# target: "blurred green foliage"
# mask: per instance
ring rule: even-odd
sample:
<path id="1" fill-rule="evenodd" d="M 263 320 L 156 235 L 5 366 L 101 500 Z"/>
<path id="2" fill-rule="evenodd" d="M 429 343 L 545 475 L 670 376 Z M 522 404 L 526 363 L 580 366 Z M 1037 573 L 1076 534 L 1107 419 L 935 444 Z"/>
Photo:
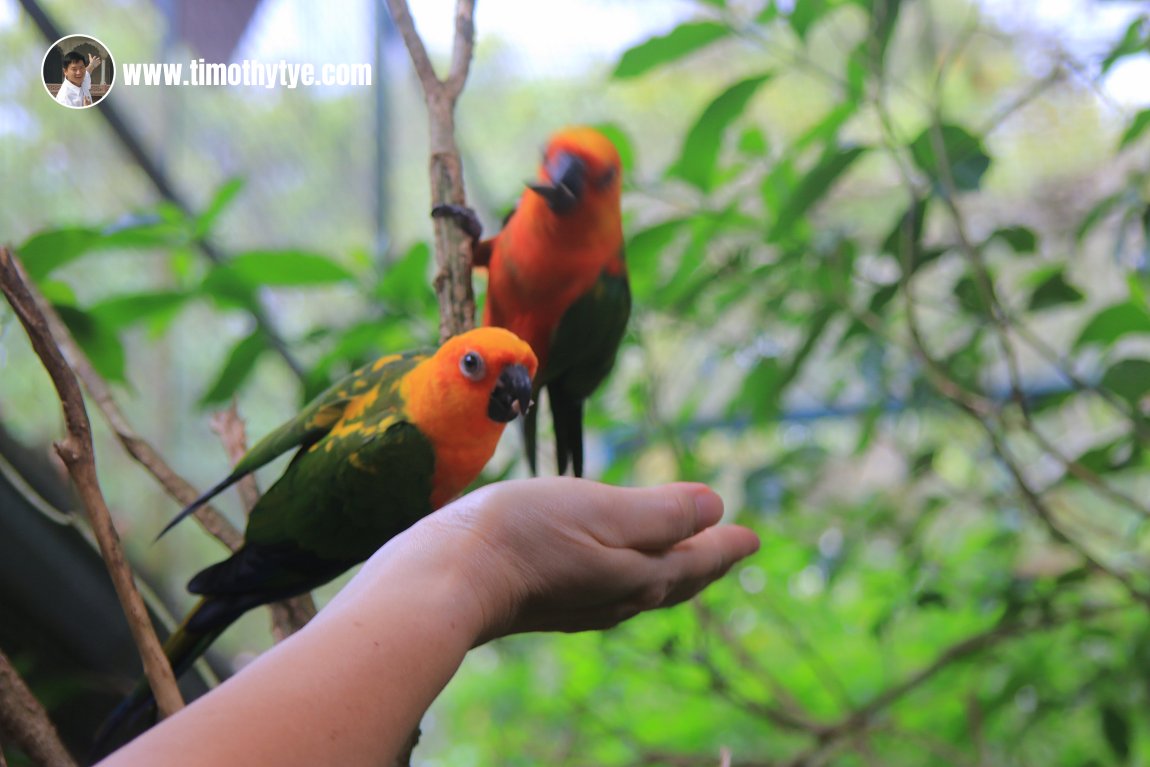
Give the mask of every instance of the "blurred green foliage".
<path id="1" fill-rule="evenodd" d="M 721 489 L 731 518 L 760 530 L 764 550 L 696 601 L 596 635 L 511 638 L 477 650 L 429 715 L 417 757 L 424 764 L 712 765 L 729 748 L 733 765 L 1134 765 L 1150 761 L 1150 573 L 1147 547 L 1150 235 L 1150 111 L 1108 110 L 1097 79 L 1124 58 L 1148 53 L 1150 17 L 1138 16 L 1087 67 L 1061 49 L 1025 63 L 1027 40 L 997 28 L 976 6 L 941 0 L 809 0 L 792 5 L 699 0 L 697 17 L 624 53 L 610 75 L 614 86 L 709 94 L 681 127 L 607 125 L 626 158 L 628 255 L 637 310 L 617 370 L 590 407 L 592 473 L 619 484 L 698 479 Z M 41 231 L 18 248 L 32 274 L 108 379 L 133 380 L 123 335 L 142 326 L 155 338 L 193 305 L 236 318 L 246 328 L 193 384 L 202 405 L 215 405 L 257 386 L 257 363 L 280 353 L 268 336 L 284 318 L 258 301 L 282 290 L 365 308 L 343 324 L 312 323 L 290 334 L 291 351 L 307 361 L 304 394 L 374 353 L 432 342 L 436 326 L 428 248 L 417 243 L 383 266 L 306 250 L 247 250 L 214 263 L 198 252 L 241 187 L 228 181 L 196 216 L 161 208 L 114 225 Z M 168 259 L 168 285 L 82 301 L 59 275 L 76 262 L 139 249 Z M 1059 133 L 1071 120 L 1090 134 L 1082 146 Z M 653 169 L 651 146 L 678 146 Z"/>

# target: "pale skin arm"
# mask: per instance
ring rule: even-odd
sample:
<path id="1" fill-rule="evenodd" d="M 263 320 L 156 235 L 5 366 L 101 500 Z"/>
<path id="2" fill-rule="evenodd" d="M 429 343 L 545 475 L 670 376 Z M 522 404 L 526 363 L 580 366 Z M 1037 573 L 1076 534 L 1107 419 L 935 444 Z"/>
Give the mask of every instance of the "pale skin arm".
<path id="1" fill-rule="evenodd" d="M 647 489 L 616 488 L 583 480 L 553 478 L 501 483 L 481 489 L 440 510 L 382 548 L 308 627 L 259 658 L 235 677 L 103 761 L 105 767 L 136 765 L 376 765 L 390 763 L 429 705 L 449 681 L 470 648 L 499 636 L 533 630 L 577 631 L 610 627 L 643 611 L 668 606 L 690 598 L 758 548 L 756 534 L 737 525 L 717 525 L 722 513 L 722 500 L 703 485 L 679 484 Z"/>

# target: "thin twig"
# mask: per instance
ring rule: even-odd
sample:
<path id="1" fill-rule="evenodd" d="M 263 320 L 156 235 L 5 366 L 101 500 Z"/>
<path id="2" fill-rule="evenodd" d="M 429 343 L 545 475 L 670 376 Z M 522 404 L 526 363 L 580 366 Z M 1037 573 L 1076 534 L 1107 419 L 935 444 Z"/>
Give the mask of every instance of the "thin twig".
<path id="1" fill-rule="evenodd" d="M 100 488 L 95 466 L 90 423 L 85 408 L 79 382 L 65 360 L 29 290 L 18 262 L 6 248 L 0 248 L 0 286 L 26 330 L 32 345 L 52 379 L 62 405 L 68 434 L 64 440 L 55 444 L 56 450 L 66 465 L 79 494 L 126 616 L 160 712 L 167 717 L 184 706 L 170 666 L 152 626 L 146 607 L 135 586 L 132 573 Z"/>
<path id="2" fill-rule="evenodd" d="M 437 76 L 410 14 L 406 0 L 387 0 L 387 6 L 408 50 L 423 91 L 429 119 L 429 163 L 431 208 L 444 204 L 463 205 L 466 199 L 459 151 L 455 138 L 454 109 L 467 77 L 472 57 L 474 41 L 474 0 L 456 0 L 455 33 L 451 65 L 448 76 L 442 80 Z M 472 255 L 470 251 L 471 241 L 450 218 L 435 218 L 433 225 L 435 237 L 435 253 L 438 269 L 435 286 L 440 312 L 440 341 L 473 328 L 475 322 L 474 297 L 471 280 Z"/>
<path id="3" fill-rule="evenodd" d="M 740 667 L 750 676 L 759 677 L 765 680 L 772 694 L 780 703 L 780 707 L 772 707 L 754 702 L 756 713 L 783 728 L 816 731 L 823 725 L 812 720 L 799 701 L 782 683 L 769 668 L 751 653 L 738 639 L 727 623 L 721 620 L 698 598 L 691 601 L 701 628 L 708 634 L 716 634 L 736 659 Z M 724 677 L 709 656 L 704 652 L 701 658 L 702 664 L 711 676 L 713 687 Z"/>
<path id="4" fill-rule="evenodd" d="M 0 650 L 0 733 L 6 733 L 33 762 L 44 767 L 72 767 L 76 764 L 61 741 L 55 727 L 43 707 L 27 686 L 4 653 Z M 0 752 L 0 765 L 5 764 L 2 752 Z"/>
<path id="5" fill-rule="evenodd" d="M 235 398 L 226 410 L 218 411 L 211 416 L 210 427 L 219 438 L 233 467 L 247 453 L 247 444 L 245 423 L 239 415 Z M 249 514 L 259 500 L 260 493 L 254 472 L 238 480 L 236 486 L 245 514 Z"/>
<path id="6" fill-rule="evenodd" d="M 1012 639 L 1023 637 L 1033 633 L 1085 622 L 1127 609 L 1129 605 L 1107 605 L 1085 606 L 1061 615 L 1045 612 L 1038 618 L 1029 622 L 1001 622 L 981 632 L 954 643 L 940 652 L 933 661 L 875 696 L 865 704 L 851 712 L 823 732 L 818 743 L 788 763 L 794 767 L 815 763 L 818 757 L 853 733 L 871 727 L 878 714 L 917 689 L 943 671 L 955 664 Z"/>

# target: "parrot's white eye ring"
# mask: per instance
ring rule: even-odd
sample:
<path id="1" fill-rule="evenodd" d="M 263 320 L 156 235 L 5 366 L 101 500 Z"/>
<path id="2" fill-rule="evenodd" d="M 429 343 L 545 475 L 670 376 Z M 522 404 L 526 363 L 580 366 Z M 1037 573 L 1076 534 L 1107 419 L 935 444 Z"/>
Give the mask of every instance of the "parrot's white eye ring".
<path id="1" fill-rule="evenodd" d="M 473 351 L 468 351 L 460 358 L 460 369 L 464 377 L 472 381 L 480 381 L 485 377 L 486 371 L 486 365 L 481 355 Z"/>

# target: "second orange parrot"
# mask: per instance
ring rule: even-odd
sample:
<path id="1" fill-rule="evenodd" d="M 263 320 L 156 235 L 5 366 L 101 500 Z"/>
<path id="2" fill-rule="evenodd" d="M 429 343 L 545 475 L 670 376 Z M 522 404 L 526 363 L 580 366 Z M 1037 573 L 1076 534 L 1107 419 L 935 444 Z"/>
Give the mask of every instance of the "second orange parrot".
<path id="1" fill-rule="evenodd" d="M 598 388 L 612 368 L 631 312 L 631 296 L 625 262 L 620 204 L 622 173 L 619 151 L 603 133 L 589 127 L 572 127 L 554 134 L 547 145 L 536 183 L 530 183 L 500 233 L 475 248 L 475 265 L 487 267 L 489 276 L 483 324 L 507 328 L 528 342 L 539 359 L 539 371 L 534 383 L 536 394 L 546 387 L 554 423 L 558 472 L 563 475 L 569 463 L 576 477 L 584 474 L 583 409 L 585 400 Z M 524 423 L 527 457 L 534 473 L 536 466 L 536 409 L 531 410 Z"/>

